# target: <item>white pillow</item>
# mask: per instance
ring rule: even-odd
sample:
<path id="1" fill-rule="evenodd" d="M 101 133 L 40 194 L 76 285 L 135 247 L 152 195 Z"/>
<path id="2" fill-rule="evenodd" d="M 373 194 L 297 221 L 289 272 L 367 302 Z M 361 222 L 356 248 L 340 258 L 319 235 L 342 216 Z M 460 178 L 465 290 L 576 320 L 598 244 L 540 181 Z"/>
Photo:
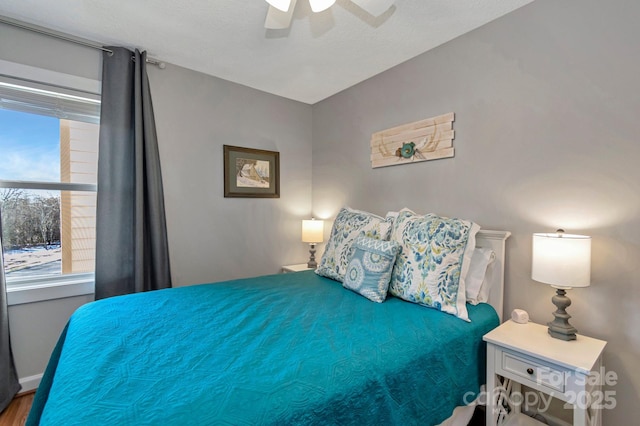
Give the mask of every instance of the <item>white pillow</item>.
<path id="1" fill-rule="evenodd" d="M 396 220 L 399 214 L 399 211 L 389 211 L 388 213 L 387 211 L 385 218 L 389 219 L 393 222 Z M 402 210 L 410 210 L 406 208 L 405 208 Z"/>
<path id="2" fill-rule="evenodd" d="M 473 256 L 476 250 L 476 235 L 481 228 L 478 224 L 469 221 L 471 228 L 469 232 L 467 244 L 464 251 L 463 260 L 461 269 L 460 274 L 460 286 L 465 290 L 463 290 L 466 294 L 466 287 L 468 284 L 468 278 Z"/>
<path id="3" fill-rule="evenodd" d="M 487 302 L 490 291 L 489 282 L 487 278 L 489 274 L 489 265 L 493 264 L 495 259 L 495 254 L 493 250 L 489 248 L 476 247 L 471 258 L 471 262 L 468 273 L 465 280 L 466 301 L 474 305 L 480 303 Z"/>

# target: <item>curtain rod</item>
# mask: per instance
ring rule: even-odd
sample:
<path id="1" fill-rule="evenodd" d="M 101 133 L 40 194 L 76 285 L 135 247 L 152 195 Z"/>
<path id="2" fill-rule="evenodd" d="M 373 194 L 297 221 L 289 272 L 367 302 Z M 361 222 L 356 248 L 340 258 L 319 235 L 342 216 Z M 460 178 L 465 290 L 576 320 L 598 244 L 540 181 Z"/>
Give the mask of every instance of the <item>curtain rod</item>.
<path id="1" fill-rule="evenodd" d="M 87 47 L 103 51 L 112 56 L 113 51 L 98 44 L 73 38 L 59 33 L 47 30 L 43 28 L 34 26 L 0 16 L 0 22 L 9 25 L 29 31 L 44 35 Z M 147 58 L 146 62 L 152 65 L 155 65 L 162 69 L 166 67 L 165 63 L 152 58 Z"/>

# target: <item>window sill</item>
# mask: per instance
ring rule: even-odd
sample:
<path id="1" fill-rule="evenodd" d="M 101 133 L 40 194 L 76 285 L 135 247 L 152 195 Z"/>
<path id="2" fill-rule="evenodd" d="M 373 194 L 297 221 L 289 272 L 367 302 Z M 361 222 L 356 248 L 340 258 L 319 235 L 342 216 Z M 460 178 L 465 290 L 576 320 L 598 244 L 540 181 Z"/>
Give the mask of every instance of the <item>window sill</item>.
<path id="1" fill-rule="evenodd" d="M 71 276 L 62 278 L 58 277 L 48 280 L 31 280 L 12 283 L 8 283 L 7 290 L 7 303 L 9 306 L 77 296 L 94 294 L 94 279 L 93 274 L 83 274 L 78 276 Z"/>

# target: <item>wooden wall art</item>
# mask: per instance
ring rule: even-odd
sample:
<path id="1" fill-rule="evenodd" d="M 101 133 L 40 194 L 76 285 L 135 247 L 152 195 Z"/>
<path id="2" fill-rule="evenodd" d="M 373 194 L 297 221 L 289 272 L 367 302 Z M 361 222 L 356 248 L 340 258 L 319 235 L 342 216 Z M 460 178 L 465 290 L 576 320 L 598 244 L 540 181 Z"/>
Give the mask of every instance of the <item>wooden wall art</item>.
<path id="1" fill-rule="evenodd" d="M 371 158 L 372 168 L 391 166 L 437 159 L 454 157 L 454 149 L 451 144 L 454 137 L 453 123 L 454 119 L 454 112 L 410 123 L 374 133 L 371 139 Z"/>

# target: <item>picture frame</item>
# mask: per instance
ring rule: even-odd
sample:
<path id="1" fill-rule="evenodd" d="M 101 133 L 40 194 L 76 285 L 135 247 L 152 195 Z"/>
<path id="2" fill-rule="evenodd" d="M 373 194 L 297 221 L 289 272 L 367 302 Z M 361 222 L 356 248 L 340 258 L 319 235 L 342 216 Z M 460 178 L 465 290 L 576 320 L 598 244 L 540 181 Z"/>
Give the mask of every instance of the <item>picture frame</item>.
<path id="1" fill-rule="evenodd" d="M 223 145 L 224 155 L 224 197 L 255 198 L 280 198 L 279 153 L 280 152 L 226 145 Z"/>

